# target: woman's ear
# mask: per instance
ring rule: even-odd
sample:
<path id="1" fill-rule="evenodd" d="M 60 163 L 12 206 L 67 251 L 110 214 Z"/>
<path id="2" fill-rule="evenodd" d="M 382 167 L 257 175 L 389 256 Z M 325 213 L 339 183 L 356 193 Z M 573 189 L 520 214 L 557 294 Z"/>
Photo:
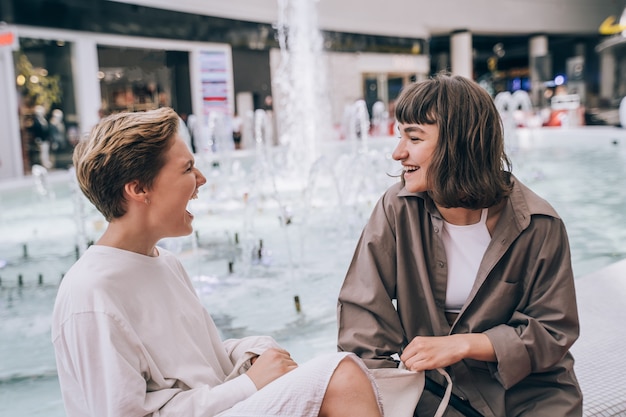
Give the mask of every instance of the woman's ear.
<path id="1" fill-rule="evenodd" d="M 145 187 L 136 180 L 130 182 L 125 184 L 124 189 L 124 193 L 126 197 L 129 201 L 134 201 L 144 204 L 148 199 L 147 193 Z"/>

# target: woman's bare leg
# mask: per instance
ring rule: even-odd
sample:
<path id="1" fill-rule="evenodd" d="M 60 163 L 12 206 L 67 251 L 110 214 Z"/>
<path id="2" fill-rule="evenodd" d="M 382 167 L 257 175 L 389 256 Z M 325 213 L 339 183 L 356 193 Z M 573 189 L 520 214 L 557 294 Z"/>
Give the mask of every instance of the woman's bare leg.
<path id="1" fill-rule="evenodd" d="M 370 380 L 360 367 L 353 359 L 345 358 L 340 362 L 332 376 L 322 403 L 319 416 L 324 417 L 382 417 L 376 396 Z"/>

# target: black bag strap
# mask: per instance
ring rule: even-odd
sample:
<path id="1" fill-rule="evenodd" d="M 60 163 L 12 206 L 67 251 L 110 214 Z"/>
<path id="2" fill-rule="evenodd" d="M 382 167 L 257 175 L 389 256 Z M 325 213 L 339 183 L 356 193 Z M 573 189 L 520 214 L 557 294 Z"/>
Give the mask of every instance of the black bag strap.
<path id="1" fill-rule="evenodd" d="M 449 401 L 449 405 L 467 417 L 485 417 L 474 409 L 468 401 L 462 399 L 453 393 L 452 393 Z M 445 392 L 445 387 L 426 376 L 425 381 L 425 389 L 437 396 L 437 397 L 442 398 Z M 415 413 L 413 417 L 417 417 L 417 413 Z"/>

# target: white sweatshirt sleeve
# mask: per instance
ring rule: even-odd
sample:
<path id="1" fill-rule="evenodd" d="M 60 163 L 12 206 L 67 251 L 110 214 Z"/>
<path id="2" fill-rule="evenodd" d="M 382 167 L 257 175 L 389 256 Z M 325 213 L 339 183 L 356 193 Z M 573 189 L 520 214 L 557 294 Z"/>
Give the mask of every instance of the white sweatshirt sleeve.
<path id="1" fill-rule="evenodd" d="M 233 364 L 233 371 L 227 376 L 226 380 L 228 381 L 246 372 L 251 365 L 250 359 L 260 355 L 267 350 L 271 348 L 280 348 L 277 342 L 272 338 L 268 336 L 252 336 L 239 339 L 228 339 L 223 342 L 230 359 Z"/>
<path id="2" fill-rule="evenodd" d="M 147 382 L 152 376 L 146 375 L 144 370 L 149 368 L 147 361 L 150 356 L 144 350 L 143 344 L 119 321 L 107 314 L 89 312 L 73 315 L 64 322 L 54 340 L 60 382 L 64 388 L 63 393 L 68 417 L 89 415 L 94 417 L 115 415 L 122 416 L 213 416 L 229 408 L 256 392 L 255 384 L 244 374 L 212 387 L 206 384 L 195 388 L 181 386 L 180 381 L 165 379 L 159 383 L 170 387 L 166 389 L 152 390 Z"/>

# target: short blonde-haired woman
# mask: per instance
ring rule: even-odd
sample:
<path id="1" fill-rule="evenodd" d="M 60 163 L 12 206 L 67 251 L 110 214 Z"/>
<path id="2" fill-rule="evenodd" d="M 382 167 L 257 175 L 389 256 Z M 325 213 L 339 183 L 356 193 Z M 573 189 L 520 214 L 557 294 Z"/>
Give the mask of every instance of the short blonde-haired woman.
<path id="1" fill-rule="evenodd" d="M 380 417 L 381 413 L 376 391 L 367 371 L 355 355 L 334 353 L 318 357 L 300 366 L 272 338 L 263 336 L 221 341 L 215 324 L 197 297 L 187 273 L 173 254 L 157 246 L 159 239 L 191 234 L 193 215 L 185 209 L 207 180 L 195 166 L 193 155 L 178 133 L 179 118 L 172 109 L 162 108 L 147 112 L 114 114 L 103 119 L 92 131 L 89 139 L 78 144 L 73 157 L 80 189 L 109 222 L 101 238 L 86 251 L 65 276 L 60 286 L 53 314 L 52 335 L 60 383 L 67 416 L 293 416 L 339 416 Z"/>

